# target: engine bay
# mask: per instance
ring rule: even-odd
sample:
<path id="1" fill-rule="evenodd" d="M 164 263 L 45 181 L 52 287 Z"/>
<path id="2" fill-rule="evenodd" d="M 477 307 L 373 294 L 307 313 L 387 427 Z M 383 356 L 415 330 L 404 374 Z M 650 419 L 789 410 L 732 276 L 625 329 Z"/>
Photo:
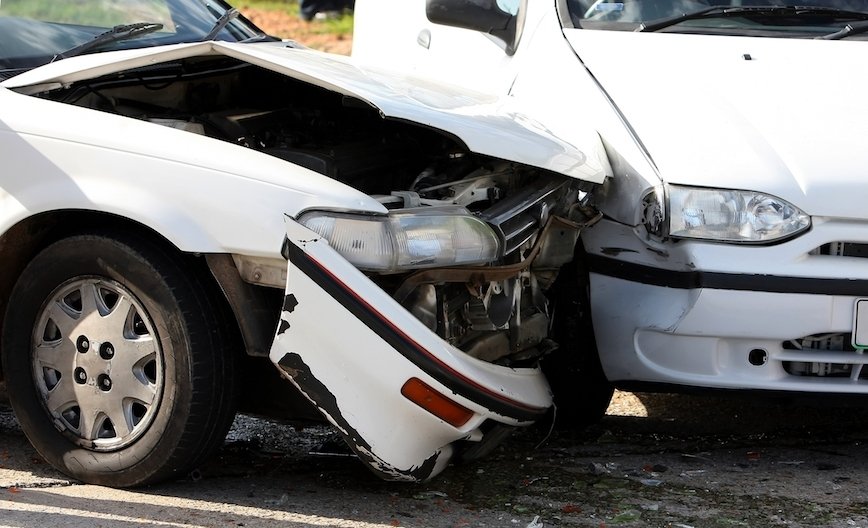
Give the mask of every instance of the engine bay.
<path id="1" fill-rule="evenodd" d="M 397 274 L 368 274 L 378 284 L 433 331 L 458 348 L 479 359 L 511 366 L 533 362 L 558 347 L 550 338 L 552 321 L 550 289 L 561 267 L 572 260 L 581 227 L 596 213 L 580 204 L 582 186 L 577 180 L 505 161 L 476 155 L 450 135 L 416 124 L 385 119 L 369 104 L 235 59 L 199 57 L 136 69 L 77 83 L 39 95 L 49 99 L 179 129 L 255 150 L 328 176 L 372 196 L 390 210 L 461 205 L 489 224 L 501 238 L 502 259 L 489 265 L 444 269 L 437 268 Z"/>

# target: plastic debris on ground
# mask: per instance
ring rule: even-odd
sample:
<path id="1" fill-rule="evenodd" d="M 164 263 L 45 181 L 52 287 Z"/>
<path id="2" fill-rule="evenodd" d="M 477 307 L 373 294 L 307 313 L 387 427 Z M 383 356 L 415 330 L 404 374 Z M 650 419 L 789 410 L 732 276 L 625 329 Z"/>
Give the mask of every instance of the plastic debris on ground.
<path id="1" fill-rule="evenodd" d="M 544 525 L 545 526 L 543 522 L 540 518 L 540 516 L 535 516 L 532 521 L 528 524 L 527 524 L 526 528 L 544 528 Z"/>

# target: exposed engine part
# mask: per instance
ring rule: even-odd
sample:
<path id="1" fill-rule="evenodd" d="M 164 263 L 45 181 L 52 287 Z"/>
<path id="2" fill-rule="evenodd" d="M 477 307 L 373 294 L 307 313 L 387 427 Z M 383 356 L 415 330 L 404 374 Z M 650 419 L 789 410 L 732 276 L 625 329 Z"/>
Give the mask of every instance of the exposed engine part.
<path id="1" fill-rule="evenodd" d="M 430 182 L 444 179 L 442 170 L 428 169 L 415 180 L 416 186 L 408 191 L 395 191 L 381 198 L 381 202 L 405 209 L 454 204 L 474 209 L 499 234 L 505 255 L 502 263 L 492 266 L 424 270 L 407 275 L 394 290 L 394 297 L 433 331 L 470 355 L 486 361 L 510 364 L 534 360 L 557 347 L 550 339 L 550 311 L 545 291 L 552 284 L 561 266 L 572 260 L 581 227 L 595 218 L 595 211 L 588 218 L 578 202 L 578 191 L 569 180 L 500 163 L 490 168 L 478 168 L 461 180 L 425 185 Z"/>
<path id="2" fill-rule="evenodd" d="M 559 266 L 571 260 L 581 228 L 599 218 L 595 216 L 580 223 L 552 215 L 523 260 L 514 264 L 481 268 L 475 267 L 423 270 L 409 275 L 395 291 L 395 297 L 413 312 L 428 315 L 420 319 L 444 338 L 474 357 L 488 361 L 509 364 L 535 359 L 554 349 L 556 345 L 548 339 L 550 322 L 549 306 L 544 293 L 556 277 Z M 428 293 L 423 298 L 420 291 Z"/>
<path id="3" fill-rule="evenodd" d="M 441 206 L 462 206 L 489 224 L 501 240 L 501 260 L 488 266 L 426 270 L 402 275 L 370 276 L 429 328 L 455 346 L 480 359 L 507 364 L 532 361 L 556 347 L 550 340 L 550 310 L 546 295 L 561 266 L 572 259 L 580 230 L 597 214 L 580 206 L 582 182 L 513 163 L 474 155 L 453 138 L 419 125 L 383 119 L 375 109 L 357 100 L 232 59 L 199 57 L 125 72 L 67 86 L 42 96 L 76 105 L 132 117 L 244 146 L 307 168 L 347 184 L 378 199 L 386 208 L 410 210 Z M 235 264 L 245 282 L 282 288 L 281 268 L 273 263 L 242 259 Z"/>
<path id="4" fill-rule="evenodd" d="M 393 192 L 381 201 L 405 208 L 456 204 L 475 209 L 500 235 L 505 254 L 503 263 L 492 266 L 424 270 L 407 275 L 394 290 L 394 297 L 433 331 L 470 355 L 486 361 L 510 364 L 534 360 L 557 347 L 550 339 L 550 311 L 545 293 L 564 264 L 572 260 L 581 228 L 598 217 L 594 211 L 586 211 L 578 204 L 578 192 L 570 180 L 539 174 L 501 163 L 491 169 L 479 168 L 461 180 L 423 185 L 442 176 L 440 171 L 428 170 L 415 179 L 416 187 L 409 191 Z"/>

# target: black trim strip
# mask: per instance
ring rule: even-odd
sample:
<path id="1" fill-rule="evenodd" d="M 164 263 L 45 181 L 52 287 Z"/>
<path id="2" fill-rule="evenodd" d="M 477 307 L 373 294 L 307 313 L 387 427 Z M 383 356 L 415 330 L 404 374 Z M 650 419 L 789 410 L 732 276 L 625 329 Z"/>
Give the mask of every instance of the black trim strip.
<path id="1" fill-rule="evenodd" d="M 597 255 L 588 255 L 587 260 L 590 272 L 649 285 L 683 289 L 697 289 L 701 288 L 778 293 L 860 296 L 868 296 L 868 280 L 811 278 L 754 274 L 735 274 L 715 272 L 691 271 L 675 271 L 622 261 L 608 257 Z"/>
<path id="2" fill-rule="evenodd" d="M 496 413 L 522 421 L 534 421 L 543 416 L 547 410 L 526 405 L 482 386 L 450 367 L 404 333 L 319 263 L 294 244 L 289 243 L 289 261 L 399 353 L 446 387 L 458 394 L 487 408 Z"/>

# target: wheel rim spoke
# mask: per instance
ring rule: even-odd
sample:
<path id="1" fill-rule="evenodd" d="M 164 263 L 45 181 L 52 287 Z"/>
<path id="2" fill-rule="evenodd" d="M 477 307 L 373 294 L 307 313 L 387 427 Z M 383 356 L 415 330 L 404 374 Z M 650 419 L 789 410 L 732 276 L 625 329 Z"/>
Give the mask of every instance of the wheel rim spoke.
<path id="1" fill-rule="evenodd" d="M 112 329 L 116 328 L 120 335 L 127 337 L 131 337 L 133 332 L 128 322 L 136 312 L 134 305 L 129 297 L 122 295 L 117 300 L 115 304 L 110 308 L 104 305 L 101 307 L 104 311 L 104 319 L 103 324 Z"/>
<path id="2" fill-rule="evenodd" d="M 37 361 L 44 367 L 51 368 L 60 372 L 67 371 L 73 363 L 75 356 L 75 345 L 70 341 L 65 339 L 52 344 L 37 344 L 35 353 Z"/>
<path id="3" fill-rule="evenodd" d="M 89 281 L 82 284 L 80 288 L 80 292 L 82 308 L 81 309 L 82 318 L 88 318 L 94 316 L 101 315 L 98 309 L 98 291 L 94 282 Z"/>
<path id="4" fill-rule="evenodd" d="M 77 324 L 80 318 L 80 313 L 78 313 L 71 307 L 63 302 L 61 299 L 50 304 L 47 311 L 47 315 L 57 328 L 60 338 L 68 338 Z"/>
<path id="5" fill-rule="evenodd" d="M 115 372 L 131 372 L 137 369 L 142 368 L 144 364 L 155 359 L 157 351 L 157 344 L 152 337 L 148 336 L 135 339 L 125 340 L 117 345 L 112 367 Z"/>
<path id="6" fill-rule="evenodd" d="M 118 389 L 119 397 L 125 399 L 132 399 L 147 407 L 152 405 L 156 397 L 156 386 L 144 381 L 133 371 L 115 374 L 114 380 L 114 387 Z"/>
<path id="7" fill-rule="evenodd" d="M 107 417 L 111 422 L 117 437 L 127 437 L 132 431 L 132 421 L 126 411 L 123 401 L 119 398 L 112 404 L 107 413 Z"/>
<path id="8" fill-rule="evenodd" d="M 78 431 L 80 436 L 85 440 L 92 441 L 97 438 L 97 430 L 100 423 L 98 423 L 99 413 L 95 409 L 85 408 L 80 408 L 79 417 L 79 424 Z"/>
<path id="9" fill-rule="evenodd" d="M 49 411 L 56 413 L 60 413 L 77 401 L 75 391 L 74 382 L 68 377 L 64 377 L 54 387 L 49 393 L 46 402 Z"/>

